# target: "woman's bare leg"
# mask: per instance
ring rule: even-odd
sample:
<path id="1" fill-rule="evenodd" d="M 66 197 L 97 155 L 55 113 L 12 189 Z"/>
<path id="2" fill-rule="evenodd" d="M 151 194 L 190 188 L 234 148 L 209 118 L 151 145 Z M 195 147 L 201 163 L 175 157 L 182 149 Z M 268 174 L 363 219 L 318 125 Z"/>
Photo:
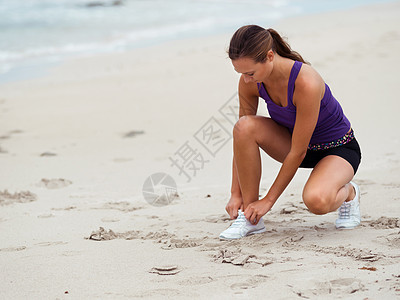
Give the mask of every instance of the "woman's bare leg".
<path id="1" fill-rule="evenodd" d="M 235 126 L 233 132 L 234 158 L 243 201 L 243 209 L 246 209 L 247 205 L 259 199 L 259 187 L 261 176 L 261 159 L 259 150 L 259 146 L 270 156 L 279 162 L 283 162 L 290 150 L 291 144 L 291 136 L 288 130 L 284 127 L 279 125 L 271 119 L 266 117 L 252 115 L 241 117 Z"/>
<path id="2" fill-rule="evenodd" d="M 354 175 L 353 169 L 349 162 L 339 156 L 331 155 L 322 159 L 314 168 L 303 190 L 303 201 L 312 213 L 319 214 L 325 214 L 337 210 L 344 201 L 348 201 L 354 199 L 355 193 L 353 186 L 349 183 Z"/>

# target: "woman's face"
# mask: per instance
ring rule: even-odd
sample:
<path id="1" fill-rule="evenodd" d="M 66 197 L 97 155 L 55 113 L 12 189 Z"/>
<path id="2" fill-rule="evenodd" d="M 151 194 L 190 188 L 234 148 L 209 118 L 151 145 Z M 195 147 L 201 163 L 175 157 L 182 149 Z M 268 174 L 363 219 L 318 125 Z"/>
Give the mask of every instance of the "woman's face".
<path id="1" fill-rule="evenodd" d="M 251 82 L 257 82 L 259 83 L 267 79 L 272 71 L 272 67 L 273 67 L 272 63 L 273 55 L 272 56 L 272 60 L 270 55 L 267 55 L 267 60 L 262 63 L 256 63 L 253 59 L 245 57 L 234 60 L 232 60 L 232 63 L 236 72 L 243 74 L 243 77 L 246 83 Z"/>

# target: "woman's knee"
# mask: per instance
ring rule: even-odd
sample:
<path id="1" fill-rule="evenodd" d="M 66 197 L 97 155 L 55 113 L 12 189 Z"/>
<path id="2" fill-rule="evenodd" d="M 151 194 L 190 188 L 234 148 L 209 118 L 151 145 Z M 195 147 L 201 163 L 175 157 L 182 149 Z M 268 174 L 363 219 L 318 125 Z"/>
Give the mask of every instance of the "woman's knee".
<path id="1" fill-rule="evenodd" d="M 306 187 L 303 191 L 303 200 L 305 204 L 310 211 L 311 212 L 318 215 L 322 215 L 331 212 L 332 196 L 323 189 L 315 187 Z"/>
<path id="2" fill-rule="evenodd" d="M 256 129 L 256 121 L 254 116 L 242 116 L 236 123 L 233 129 L 233 138 L 236 139 L 244 137 L 250 137 L 252 133 L 254 133 Z"/>

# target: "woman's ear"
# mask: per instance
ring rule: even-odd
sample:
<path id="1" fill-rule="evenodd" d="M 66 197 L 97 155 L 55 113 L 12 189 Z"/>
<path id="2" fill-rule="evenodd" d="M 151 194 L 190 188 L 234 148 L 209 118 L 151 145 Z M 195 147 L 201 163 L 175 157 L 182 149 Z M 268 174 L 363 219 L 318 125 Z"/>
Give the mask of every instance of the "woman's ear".
<path id="1" fill-rule="evenodd" d="M 275 53 L 271 50 L 270 49 L 267 53 L 267 60 L 271 62 L 275 59 L 274 58 Z"/>

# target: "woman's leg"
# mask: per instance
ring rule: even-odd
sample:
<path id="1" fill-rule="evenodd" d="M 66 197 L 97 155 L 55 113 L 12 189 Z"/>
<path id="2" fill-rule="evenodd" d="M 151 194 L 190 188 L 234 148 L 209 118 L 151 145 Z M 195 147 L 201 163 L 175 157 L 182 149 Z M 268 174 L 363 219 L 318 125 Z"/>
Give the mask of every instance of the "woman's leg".
<path id="1" fill-rule="evenodd" d="M 303 201 L 312 213 L 317 214 L 325 214 L 337 210 L 344 201 L 348 201 L 354 199 L 355 193 L 353 186 L 349 183 L 354 175 L 354 170 L 350 163 L 341 157 L 334 155 L 330 155 L 323 158 L 314 168 L 303 190 Z"/>
<path id="2" fill-rule="evenodd" d="M 290 150 L 291 144 L 291 136 L 288 130 L 284 127 L 279 125 L 271 119 L 266 117 L 252 115 L 241 117 L 234 127 L 233 134 L 234 156 L 243 202 L 244 209 L 251 203 L 259 199 L 259 187 L 261 175 L 261 159 L 259 150 L 259 146 L 270 156 L 279 162 L 283 162 Z"/>

